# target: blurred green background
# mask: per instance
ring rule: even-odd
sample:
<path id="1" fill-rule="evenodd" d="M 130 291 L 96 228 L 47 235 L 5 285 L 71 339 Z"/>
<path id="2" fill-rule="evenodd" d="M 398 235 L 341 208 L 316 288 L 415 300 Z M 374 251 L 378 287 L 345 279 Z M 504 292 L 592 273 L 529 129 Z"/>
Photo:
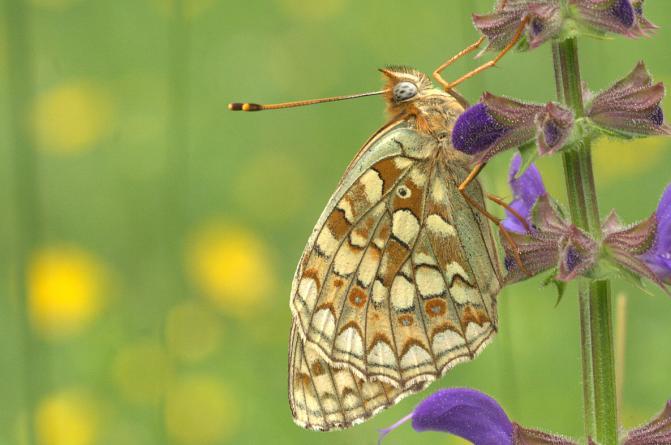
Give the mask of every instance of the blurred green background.
<path id="1" fill-rule="evenodd" d="M 313 225 L 345 167 L 366 137 L 384 122 L 382 99 L 370 98 L 292 110 L 254 114 L 228 113 L 229 101 L 280 102 L 379 89 L 379 66 L 404 63 L 428 72 L 476 38 L 469 14 L 489 11 L 492 0 L 405 2 L 337 0 L 272 0 L 240 2 L 209 0 L 3 0 L 0 24 L 0 248 L 0 444 L 23 444 L 31 436 L 24 426 L 29 419 L 40 445 L 277 443 L 342 444 L 375 443 L 377 430 L 406 415 L 427 392 L 407 399 L 360 426 L 341 432 L 314 434 L 293 425 L 287 401 L 288 294 L 293 271 Z M 554 294 L 536 279 L 504 290 L 500 297 L 500 332 L 495 342 L 475 361 L 459 366 L 430 388 L 470 385 L 494 395 L 516 422 L 576 436 L 582 432 L 578 308 L 573 286 L 557 308 Z M 656 414 L 671 395 L 670 300 L 652 287 L 649 294 L 617 282 L 613 292 L 626 298 L 621 421 L 629 428 Z M 656 137 L 627 144 L 604 140 L 597 144 L 594 160 L 603 213 L 615 206 L 628 222 L 649 215 L 670 178 L 671 142 Z M 656 79 L 671 81 L 671 7 L 667 1 L 646 2 L 647 17 L 663 27 L 653 39 L 580 41 L 583 76 L 595 90 L 629 72 L 643 58 Z M 512 54 L 495 68 L 462 85 L 461 92 L 473 101 L 485 90 L 541 102 L 555 97 L 550 48 L 545 46 L 529 54 Z M 481 176 L 489 191 L 507 197 L 507 156 L 500 156 Z M 384 443 L 463 443 L 438 433 L 414 434 L 406 424 Z M 539 163 L 551 193 L 563 198 L 562 162 L 556 157 Z M 447 71 L 450 79 L 477 65 L 470 59 Z M 15 146 L 15 133 L 29 136 Z"/>

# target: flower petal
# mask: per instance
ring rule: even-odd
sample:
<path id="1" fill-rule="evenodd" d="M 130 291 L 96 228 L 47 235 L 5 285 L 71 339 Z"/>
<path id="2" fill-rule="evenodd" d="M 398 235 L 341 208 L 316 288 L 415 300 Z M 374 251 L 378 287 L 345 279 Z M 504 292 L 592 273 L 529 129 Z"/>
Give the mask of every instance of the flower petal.
<path id="1" fill-rule="evenodd" d="M 513 158 L 509 171 L 509 183 L 513 192 L 514 200 L 509 204 L 515 211 L 531 225 L 530 217 L 532 208 L 535 204 L 538 198 L 546 193 L 546 191 L 540 173 L 533 163 L 529 166 L 522 175 L 516 177 L 521 166 L 521 156 L 517 153 Z M 506 218 L 502 221 L 503 225 L 506 229 L 516 233 L 527 233 L 525 225 L 521 222 L 517 216 L 506 210 Z"/>
<path id="2" fill-rule="evenodd" d="M 440 431 L 454 434 L 479 445 L 512 445 L 512 424 L 500 405 L 492 398 L 478 391 L 465 388 L 455 388 L 440 390 L 430 396 L 418 405 L 413 414 L 412 425 L 416 431 Z"/>
<path id="3" fill-rule="evenodd" d="M 495 120 L 489 112 L 485 104 L 480 102 L 469 108 L 459 116 L 452 133 L 452 145 L 458 150 L 468 154 L 475 154 L 485 150 L 489 147 L 506 132 L 506 128 Z"/>

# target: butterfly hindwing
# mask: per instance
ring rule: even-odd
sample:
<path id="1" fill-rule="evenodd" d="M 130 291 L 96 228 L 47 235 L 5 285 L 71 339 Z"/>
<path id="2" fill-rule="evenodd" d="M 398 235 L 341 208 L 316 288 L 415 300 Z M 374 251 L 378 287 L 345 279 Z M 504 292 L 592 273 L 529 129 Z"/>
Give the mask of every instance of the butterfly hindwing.
<path id="1" fill-rule="evenodd" d="M 389 406 L 393 405 L 406 396 L 422 390 L 427 386 L 424 382 L 405 389 L 400 389 L 389 384 L 376 381 L 368 381 L 354 374 L 349 368 L 335 368 L 328 364 L 314 348 L 305 346 L 297 331 L 295 322 L 292 326 L 290 349 L 289 378 L 289 400 L 295 422 L 305 428 L 322 431 L 345 428 L 362 422 Z"/>
<path id="2" fill-rule="evenodd" d="M 290 352 L 290 398 L 295 419 L 300 424 L 317 430 L 346 426 L 367 418 L 406 394 L 420 390 L 458 363 L 471 359 L 490 341 L 496 331 L 496 297 L 500 284 L 496 251 L 488 224 L 466 201 L 457 188 L 470 171 L 462 158 L 455 158 L 431 137 L 416 132 L 404 122 L 387 129 L 364 148 L 350 166 L 318 222 L 304 252 L 293 282 L 290 304 L 293 316 L 292 345 Z M 484 206 L 483 192 L 475 180 L 466 190 L 475 201 Z"/>

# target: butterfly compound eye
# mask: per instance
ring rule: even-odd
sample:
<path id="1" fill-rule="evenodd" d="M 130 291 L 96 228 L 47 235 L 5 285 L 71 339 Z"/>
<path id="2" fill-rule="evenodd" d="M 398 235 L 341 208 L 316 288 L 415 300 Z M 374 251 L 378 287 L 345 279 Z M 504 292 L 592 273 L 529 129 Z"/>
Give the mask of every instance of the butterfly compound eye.
<path id="1" fill-rule="evenodd" d="M 393 100 L 396 102 L 401 102 L 410 99 L 416 95 L 418 91 L 416 85 L 410 82 L 406 81 L 402 81 L 394 85 L 392 92 L 393 92 Z"/>

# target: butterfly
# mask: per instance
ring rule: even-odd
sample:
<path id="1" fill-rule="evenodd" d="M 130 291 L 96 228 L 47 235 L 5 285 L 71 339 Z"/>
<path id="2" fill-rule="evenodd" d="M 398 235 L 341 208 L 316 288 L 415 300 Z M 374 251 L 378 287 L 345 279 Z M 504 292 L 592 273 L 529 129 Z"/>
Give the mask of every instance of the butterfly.
<path id="1" fill-rule="evenodd" d="M 345 428 L 362 422 L 409 395 L 422 390 L 457 364 L 473 359 L 491 342 L 497 330 L 497 295 L 503 283 L 498 254 L 487 217 L 495 218 L 485 210 L 485 195 L 475 176 L 482 166 L 471 169 L 472 158 L 451 147 L 451 129 L 464 108 L 464 101 L 451 87 L 494 63 L 488 63 L 450 84 L 440 77 L 441 70 L 482 43 L 483 38 L 436 69 L 434 76 L 445 89 L 436 89 L 427 75 L 408 67 L 394 66 L 380 70 L 387 85 L 379 92 L 270 105 L 247 103 L 229 103 L 230 110 L 255 111 L 293 107 L 378 94 L 383 94 L 391 120 L 370 137 L 352 160 L 318 220 L 304 250 L 293 279 L 290 300 L 292 319 L 289 350 L 289 403 L 295 423 L 304 428 L 323 431 Z M 512 47 L 512 42 L 495 60 Z"/>

